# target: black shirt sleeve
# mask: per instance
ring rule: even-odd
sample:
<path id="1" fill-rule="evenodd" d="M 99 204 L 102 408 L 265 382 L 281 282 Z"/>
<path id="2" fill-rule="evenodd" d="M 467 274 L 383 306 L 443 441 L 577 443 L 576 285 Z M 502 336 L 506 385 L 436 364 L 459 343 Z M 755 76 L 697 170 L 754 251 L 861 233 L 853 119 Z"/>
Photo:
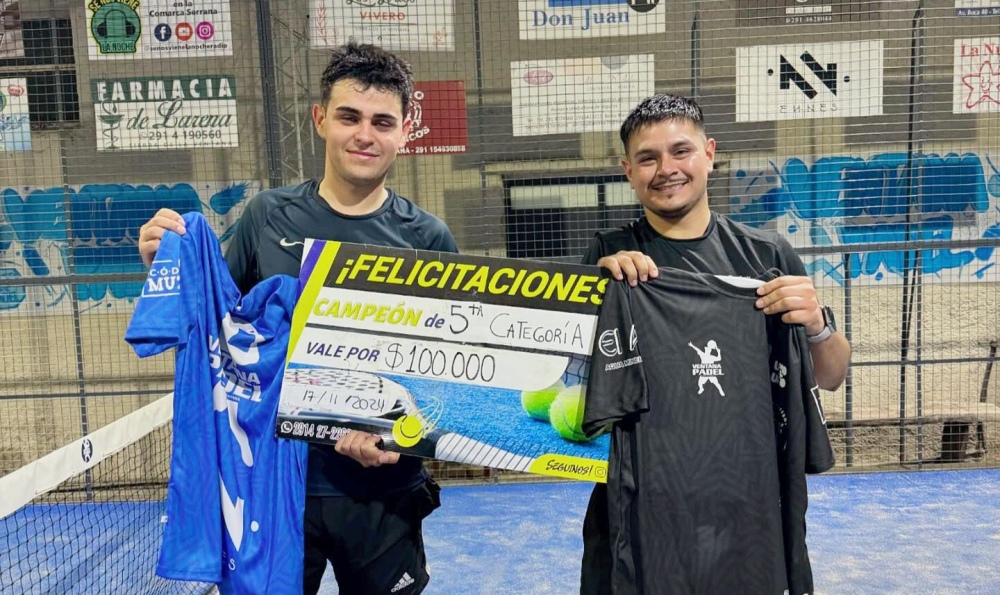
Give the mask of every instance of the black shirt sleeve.
<path id="1" fill-rule="evenodd" d="M 260 280 L 257 273 L 258 225 L 256 213 L 259 200 L 256 196 L 247 204 L 236 225 L 235 230 L 226 249 L 225 256 L 231 276 L 242 294 L 248 293 Z"/>
<path id="2" fill-rule="evenodd" d="M 801 375 L 798 380 L 800 386 L 805 426 L 805 443 L 806 451 L 805 472 L 810 474 L 821 473 L 828 470 L 834 466 L 835 458 L 821 405 L 818 384 L 815 379 L 812 362 L 805 331 L 803 327 L 797 325 L 792 328 L 794 346 L 800 360 Z"/>
<path id="3" fill-rule="evenodd" d="M 598 260 L 606 255 L 600 234 L 598 234 L 593 237 L 583 258 L 581 264 L 588 265 L 596 265 Z"/>
<path id="4" fill-rule="evenodd" d="M 599 316 L 591 361 L 582 428 L 587 435 L 593 435 L 608 424 L 621 420 L 630 415 L 648 411 L 648 390 L 636 328 L 633 322 L 628 285 L 624 282 L 609 282 Z"/>
<path id="5" fill-rule="evenodd" d="M 834 464 L 834 457 L 820 401 L 818 384 L 815 379 L 812 359 L 804 328 L 799 325 L 788 326 L 789 359 L 792 369 L 798 371 L 797 378 L 788 379 L 796 384 L 796 389 L 802 401 L 802 413 L 804 417 L 805 467 L 805 473 L 819 473 L 829 470 Z M 807 276 L 807 272 L 802 261 L 785 238 L 779 237 L 777 246 L 782 270 L 786 275 Z"/>
<path id="6" fill-rule="evenodd" d="M 808 276 L 804 264 L 791 245 L 784 237 L 778 236 L 777 246 L 777 250 L 779 258 L 779 267 L 784 274 L 795 276 Z"/>
<path id="7" fill-rule="evenodd" d="M 828 470 L 834 465 L 835 459 L 819 397 L 819 390 L 815 379 L 812 362 L 804 329 L 799 325 L 789 325 L 782 322 L 779 316 L 775 315 L 769 318 L 769 338 L 772 399 L 775 410 L 775 428 L 780 457 L 793 457 L 792 467 L 796 473 L 820 473 Z"/>

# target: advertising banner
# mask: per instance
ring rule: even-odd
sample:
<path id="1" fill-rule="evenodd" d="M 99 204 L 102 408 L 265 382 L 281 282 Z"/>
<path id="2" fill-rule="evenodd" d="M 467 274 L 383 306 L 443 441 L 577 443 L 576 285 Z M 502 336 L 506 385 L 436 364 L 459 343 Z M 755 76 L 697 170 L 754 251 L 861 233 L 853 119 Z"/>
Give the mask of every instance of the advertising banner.
<path id="1" fill-rule="evenodd" d="M 0 152 L 13 151 L 31 151 L 31 139 L 30 122 L 26 78 L 1 78 L 0 83 Z"/>
<path id="2" fill-rule="evenodd" d="M 622 122 L 634 106 L 654 92 L 653 54 L 513 62 L 511 68 L 513 136 L 523 136 L 608 131 L 618 131 Z"/>
<path id="3" fill-rule="evenodd" d="M 235 76 L 230 75 L 189 75 L 169 77 L 140 77 L 125 79 L 91 79 L 91 91 L 97 125 L 97 151 L 151 150 L 232 147 L 238 146 L 238 137 Z"/>
<path id="4" fill-rule="evenodd" d="M 996 17 L 1000 16 L 1000 0 L 956 0 L 955 5 L 955 17 Z"/>
<path id="5" fill-rule="evenodd" d="M 449 154 L 465 153 L 467 149 L 467 117 L 465 87 L 463 81 L 416 82 L 408 115 L 411 121 L 411 127 L 406 146 L 398 152 L 401 155 Z"/>
<path id="6" fill-rule="evenodd" d="M 520 40 L 529 40 L 608 37 L 613 36 L 630 36 L 666 33 L 666 14 L 670 3 L 665 0 L 518 0 Z"/>
<path id="7" fill-rule="evenodd" d="M 336 47 L 352 40 L 362 43 L 371 43 L 389 50 L 420 51 L 453 51 L 455 45 L 454 18 L 455 0 L 312 0 L 310 13 L 311 37 L 311 47 L 319 49 Z"/>
<path id="8" fill-rule="evenodd" d="M 798 119 L 875 116 L 883 114 L 883 40 L 854 42 L 756 46 L 737 48 L 737 122 L 770 121 Z"/>
<path id="9" fill-rule="evenodd" d="M 1000 37 L 956 39 L 954 43 L 953 98 L 953 113 L 958 114 L 983 113 L 1000 113 Z"/>
<path id="10" fill-rule="evenodd" d="M 233 40 L 230 9 L 230 0 L 85 0 L 87 35 L 90 59 L 137 59 L 211 57 L 233 55 Z"/>

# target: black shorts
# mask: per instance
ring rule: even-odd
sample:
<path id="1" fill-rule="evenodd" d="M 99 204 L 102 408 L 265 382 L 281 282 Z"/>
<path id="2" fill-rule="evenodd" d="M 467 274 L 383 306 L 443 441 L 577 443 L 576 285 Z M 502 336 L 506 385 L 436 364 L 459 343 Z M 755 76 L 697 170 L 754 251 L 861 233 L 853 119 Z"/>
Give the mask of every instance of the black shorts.
<path id="1" fill-rule="evenodd" d="M 310 595 L 318 592 L 328 560 L 332 564 L 341 595 L 381 593 L 389 595 L 415 595 L 422 592 L 429 580 L 421 529 L 423 519 L 440 505 L 440 487 L 430 478 L 416 487 L 389 495 L 383 499 L 359 500 L 347 496 L 307 497 L 304 523 L 305 544 L 304 593 Z"/>
<path id="2" fill-rule="evenodd" d="M 583 524 L 583 555 L 581 575 L 581 595 L 606 595 L 611 593 L 612 558 L 611 551 L 608 504 L 607 484 L 596 484 L 589 501 Z"/>

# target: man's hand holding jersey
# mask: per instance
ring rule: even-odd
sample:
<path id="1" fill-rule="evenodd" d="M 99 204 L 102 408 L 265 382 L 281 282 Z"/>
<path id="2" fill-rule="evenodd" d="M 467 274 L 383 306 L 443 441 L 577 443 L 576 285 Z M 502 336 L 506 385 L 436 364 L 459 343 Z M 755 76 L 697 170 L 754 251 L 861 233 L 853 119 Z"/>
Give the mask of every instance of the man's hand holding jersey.
<path id="1" fill-rule="evenodd" d="M 159 210 L 147 223 L 140 227 L 138 243 L 139 252 L 146 267 L 150 268 L 157 252 L 165 231 L 173 231 L 181 235 L 185 234 L 185 226 L 181 215 L 173 210 L 164 208 Z"/>
<path id="2" fill-rule="evenodd" d="M 399 459 L 399 454 L 382 450 L 378 447 L 379 439 L 369 433 L 352 430 L 338 440 L 335 449 L 338 453 L 350 457 L 365 467 L 379 466 L 385 464 L 396 464 Z M 164 235 L 169 230 L 182 235 L 186 232 L 182 216 L 173 210 L 164 208 L 159 210 L 147 223 L 140 227 L 138 250 L 147 269 L 151 266 Z"/>
<path id="3" fill-rule="evenodd" d="M 640 281 L 644 282 L 651 278 L 657 278 L 658 270 L 654 262 L 649 256 L 637 251 L 621 251 L 615 254 L 604 257 L 597 261 L 597 265 L 608 270 L 616 280 L 621 281 L 626 278 L 630 286 L 635 286 Z"/>
<path id="4" fill-rule="evenodd" d="M 808 336 L 813 337 L 824 331 L 827 326 L 813 281 L 809 277 L 788 275 L 771 280 L 758 288 L 756 306 L 766 314 L 781 314 L 785 323 L 803 325 Z M 850 345 L 841 333 L 833 333 L 827 336 L 834 339 L 810 344 L 810 351 L 813 357 L 818 385 L 825 390 L 836 390 L 844 381 L 851 354 Z M 615 254 L 601 258 L 596 265 L 608 270 L 617 281 L 626 280 L 631 286 L 658 276 L 656 264 L 649 256 L 637 251 L 621 251 Z"/>
<path id="5" fill-rule="evenodd" d="M 782 321 L 788 324 L 799 324 L 804 326 L 808 336 L 818 335 L 826 326 L 814 284 L 810 278 L 799 276 L 781 276 L 766 283 L 756 290 L 760 297 L 755 305 L 767 315 L 782 313 Z"/>
<path id="6" fill-rule="evenodd" d="M 767 315 L 783 313 L 782 319 L 786 324 L 803 324 L 808 335 L 815 335 L 822 331 L 825 324 L 814 284 L 810 278 L 797 276 L 783 276 L 765 283 L 756 291 L 760 296 L 755 305 Z M 597 265 L 608 270 L 617 281 L 626 280 L 632 286 L 658 276 L 658 270 L 654 261 L 646 254 L 636 251 L 621 251 L 615 254 L 598 259 Z"/>

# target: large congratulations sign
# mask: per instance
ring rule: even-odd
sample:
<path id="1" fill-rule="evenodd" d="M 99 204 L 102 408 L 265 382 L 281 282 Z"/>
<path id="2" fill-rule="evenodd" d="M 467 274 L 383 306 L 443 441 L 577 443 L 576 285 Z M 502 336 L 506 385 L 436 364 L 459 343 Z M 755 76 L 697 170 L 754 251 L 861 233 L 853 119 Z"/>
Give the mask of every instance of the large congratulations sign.
<path id="1" fill-rule="evenodd" d="M 125 79 L 93 79 L 90 84 L 97 124 L 97 147 L 99 151 L 144 150 L 232 147 L 238 146 L 238 139 L 235 78 L 230 75 L 192 75 L 165 78 L 145 77 Z"/>
<path id="2" fill-rule="evenodd" d="M 608 280 L 597 267 L 461 255 L 317 241 L 307 243 L 301 278 L 303 289 L 294 314 L 276 427 L 277 436 L 326 444 L 334 443 L 351 429 L 379 435 L 386 450 L 442 460 L 591 481 L 605 481 L 609 443 L 607 435 L 591 440 L 581 430 L 589 357 L 595 338 L 598 307 Z M 622 339 L 609 331 L 597 341 L 602 350 L 616 350 Z"/>

